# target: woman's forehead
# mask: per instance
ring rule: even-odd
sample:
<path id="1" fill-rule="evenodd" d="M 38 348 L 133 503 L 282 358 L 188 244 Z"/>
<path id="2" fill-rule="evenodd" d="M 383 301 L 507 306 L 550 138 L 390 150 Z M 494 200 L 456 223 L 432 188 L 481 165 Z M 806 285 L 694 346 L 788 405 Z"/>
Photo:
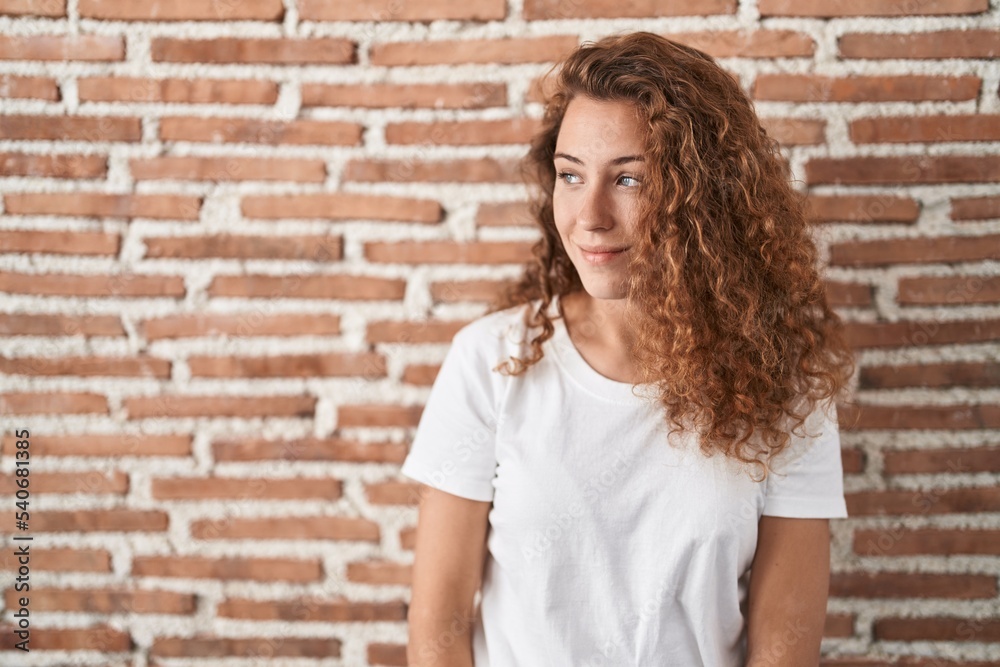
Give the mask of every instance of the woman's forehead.
<path id="1" fill-rule="evenodd" d="M 571 101 L 562 120 L 556 146 L 556 151 L 574 156 L 587 163 L 593 160 L 603 162 L 618 157 L 642 152 L 644 125 L 637 116 L 634 106 L 624 102 L 600 100 L 578 97 Z"/>

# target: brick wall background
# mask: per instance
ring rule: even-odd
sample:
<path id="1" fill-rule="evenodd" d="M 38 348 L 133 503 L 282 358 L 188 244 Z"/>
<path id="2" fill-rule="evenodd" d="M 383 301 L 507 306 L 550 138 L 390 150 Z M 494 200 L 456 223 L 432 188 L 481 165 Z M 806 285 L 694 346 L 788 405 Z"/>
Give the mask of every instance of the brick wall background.
<path id="1" fill-rule="evenodd" d="M 397 474 L 428 389 L 455 330 L 483 312 L 487 298 L 516 275 L 534 238 L 514 168 L 541 114 L 535 78 L 583 40 L 635 29 L 658 31 L 707 51 L 740 77 L 810 196 L 833 300 L 849 324 L 859 357 L 857 412 L 841 408 L 841 421 L 860 420 L 842 435 L 850 519 L 833 522 L 833 571 L 823 665 L 987 665 L 1000 657 L 1000 486 L 1000 66 L 1000 2 L 983 0 L 681 0 L 621 3 L 601 0 L 0 0 L 0 368 L 3 616 L 0 661 L 5 665 L 213 665 L 224 656 L 234 665 L 403 665 L 416 490 Z M 13 652 L 15 430 L 30 432 L 31 654 Z"/>

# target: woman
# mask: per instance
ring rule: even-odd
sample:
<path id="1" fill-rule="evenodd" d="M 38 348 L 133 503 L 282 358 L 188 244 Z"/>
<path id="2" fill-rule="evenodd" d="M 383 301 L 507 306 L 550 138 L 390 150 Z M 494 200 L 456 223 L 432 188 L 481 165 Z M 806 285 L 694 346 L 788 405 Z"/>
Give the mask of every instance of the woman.
<path id="1" fill-rule="evenodd" d="M 410 665 L 520 666 L 667 665 L 817 665 L 829 584 L 829 519 L 846 517 L 835 402 L 855 368 L 818 274 L 802 198 L 789 185 L 789 171 L 736 80 L 701 52 L 644 31 L 586 43 L 561 64 L 540 129 L 523 164 L 537 188 L 531 208 L 543 234 L 521 279 L 488 313 L 457 332 L 431 391 L 402 473 L 423 483 L 415 548 L 408 653 Z"/>

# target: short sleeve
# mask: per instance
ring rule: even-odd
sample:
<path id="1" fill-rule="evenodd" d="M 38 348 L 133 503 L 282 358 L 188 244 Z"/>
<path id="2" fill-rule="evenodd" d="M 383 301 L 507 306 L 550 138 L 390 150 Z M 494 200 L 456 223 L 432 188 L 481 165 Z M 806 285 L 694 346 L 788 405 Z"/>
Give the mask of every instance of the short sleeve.
<path id="1" fill-rule="evenodd" d="M 762 515 L 801 518 L 844 518 L 848 516 L 843 487 L 843 473 L 836 405 L 831 401 L 817 403 L 816 408 L 801 426 L 793 430 L 789 445 L 775 457 L 771 464 L 771 471 L 765 481 L 766 489 Z"/>
<path id="2" fill-rule="evenodd" d="M 408 455 L 401 468 L 401 473 L 407 477 L 460 497 L 487 502 L 493 499 L 496 464 L 495 444 L 497 423 L 493 384 L 490 377 L 491 369 L 497 362 L 490 363 L 485 352 L 488 346 L 483 345 L 481 330 L 472 323 L 459 331 L 455 336 L 436 377 L 425 405 Z"/>

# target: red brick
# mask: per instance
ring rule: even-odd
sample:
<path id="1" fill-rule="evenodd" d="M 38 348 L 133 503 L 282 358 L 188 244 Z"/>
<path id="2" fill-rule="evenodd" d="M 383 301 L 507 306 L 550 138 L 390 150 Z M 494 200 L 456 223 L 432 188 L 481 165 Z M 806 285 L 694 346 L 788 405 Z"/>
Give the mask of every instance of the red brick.
<path id="1" fill-rule="evenodd" d="M 993 182 L 1000 181 L 1000 157 L 994 155 L 976 156 L 948 155 L 942 156 L 913 155 L 911 156 L 829 158 L 811 158 L 805 165 L 806 180 L 810 185 L 823 184 L 865 185 L 884 184 L 927 184 Z"/>
<path id="2" fill-rule="evenodd" d="M 994 428 L 1000 425 L 1000 406 L 986 405 L 964 405 L 958 406 L 936 405 L 899 406 L 866 404 L 855 406 L 844 406 L 842 426 L 845 430 L 883 429 L 890 430 L 913 429 L 956 430 Z M 854 420 L 854 414 L 858 414 L 858 420 Z"/>
<path id="3" fill-rule="evenodd" d="M 871 556 L 940 555 L 948 556 L 961 554 L 972 555 L 1000 555 L 1000 530 L 949 529 L 927 528 L 906 529 L 898 525 L 881 530 L 855 530 L 853 549 L 857 555 Z"/>
<path id="4" fill-rule="evenodd" d="M 905 305 L 963 305 L 979 303 L 1000 303 L 1000 277 L 963 276 L 955 277 L 900 278 L 898 286 L 898 303 Z"/>
<path id="5" fill-rule="evenodd" d="M 227 181 L 278 181 L 323 182 L 326 177 L 325 161 L 317 159 L 229 157 L 169 156 L 165 157 L 131 159 L 129 163 L 133 177 L 137 180 L 144 180 Z"/>
<path id="6" fill-rule="evenodd" d="M 950 362 L 935 364 L 917 364 L 865 367 L 860 369 L 859 387 L 866 388 L 938 387 L 943 388 L 960 386 L 973 387 L 1000 386 L 1000 364 L 980 362 Z"/>
<path id="7" fill-rule="evenodd" d="M 84 414 L 91 413 L 108 414 L 109 410 L 106 397 L 100 394 L 89 392 L 66 392 L 56 393 L 34 392 L 8 392 L 0 396 L 0 411 L 10 414 Z"/>
<path id="8" fill-rule="evenodd" d="M 831 597 L 850 598 L 946 598 L 963 599 L 992 598 L 997 595 L 997 582 L 995 576 L 968 574 L 951 574 L 888 572 L 832 572 L 829 593 Z"/>
<path id="9" fill-rule="evenodd" d="M 342 622 L 404 621 L 406 617 L 406 605 L 403 601 L 367 602 L 354 601 L 341 598 L 329 600 L 296 596 L 293 600 L 267 600 L 232 598 L 222 600 L 217 607 L 217 616 L 221 617 L 260 620 L 270 620 L 335 623 Z"/>
<path id="10" fill-rule="evenodd" d="M 55 178 L 86 178 L 93 179 L 106 177 L 107 171 L 107 158 L 97 155 L 55 154 L 0 153 L 0 176 L 29 176 Z"/>
<path id="11" fill-rule="evenodd" d="M 845 614 L 827 613 L 824 625 L 823 637 L 852 637 L 854 634 L 854 628 L 855 614 Z M 821 663 L 821 665 L 826 665 L 826 663 Z"/>
<path id="12" fill-rule="evenodd" d="M 972 513 L 995 512 L 1000 508 L 1000 488 L 978 487 L 974 488 L 940 489 L 936 488 L 917 490 L 860 491 L 846 494 L 849 516 L 890 515 L 919 515 L 953 513 Z"/>
<path id="13" fill-rule="evenodd" d="M 864 473 L 867 463 L 867 455 L 863 450 L 856 448 L 842 448 L 841 452 L 842 464 L 842 469 L 845 474 L 859 474 Z"/>
<path id="14" fill-rule="evenodd" d="M 386 481 L 388 482 L 370 483 L 365 485 L 366 498 L 372 505 L 418 505 L 423 485 L 407 482 Z"/>
<path id="15" fill-rule="evenodd" d="M 86 315 L 82 316 L 66 315 L 32 314 L 0 313 L 0 335 L 5 336 L 27 335 L 32 336 L 125 336 L 125 331 L 119 317 L 111 315 Z"/>
<path id="16" fill-rule="evenodd" d="M 30 552 L 30 566 L 32 570 L 72 572 L 93 572 L 108 573 L 112 571 L 110 553 L 103 549 L 75 549 L 69 548 L 37 549 L 33 546 Z M 5 549 L 0 554 L 0 569 L 7 571 L 13 571 L 17 569 L 19 564 L 13 549 Z"/>
<path id="17" fill-rule="evenodd" d="M 145 258 L 171 258 L 194 259 L 215 257 L 241 259 L 310 260 L 321 250 L 333 261 L 342 260 L 342 239 L 337 235 L 265 236 L 249 236 L 230 234 L 158 237 L 145 237 L 143 241 L 146 247 Z"/>
<path id="18" fill-rule="evenodd" d="M 754 29 L 756 30 L 729 30 L 664 33 L 665 37 L 700 50 L 715 58 L 739 57 L 744 58 L 806 57 L 814 55 L 815 41 L 808 34 L 790 30 Z"/>
<path id="19" fill-rule="evenodd" d="M 439 0 L 404 3 L 387 3 L 382 0 L 358 0 L 349 3 L 341 2 L 332 3 L 327 0 L 298 0 L 300 19 L 310 21 L 372 21 L 385 22 L 389 21 L 426 22 L 441 20 L 459 20 L 478 21 L 501 20 L 507 17 L 507 4 L 505 0 L 466 0 L 462 2 Z"/>
<path id="20" fill-rule="evenodd" d="M 404 384 L 430 387 L 439 371 L 440 364 L 409 364 L 404 368 L 401 380 Z"/>
<path id="21" fill-rule="evenodd" d="M 239 2 L 207 2 L 196 0 L 132 0 L 125 2 L 118 0 L 79 0 L 79 10 L 81 18 L 134 21 L 172 21 L 203 20 L 212 21 L 247 20 L 280 21 L 284 15 L 284 8 L 282 0 L 239 0 Z"/>
<path id="22" fill-rule="evenodd" d="M 32 611 L 63 611 L 107 614 L 120 613 L 143 613 L 184 615 L 193 614 L 196 608 L 195 595 L 161 590 L 143 590 L 80 588 L 36 588 L 32 586 L 30 601 Z M 5 595 L 8 608 L 16 604 L 19 593 L 9 589 Z"/>
<path id="23" fill-rule="evenodd" d="M 547 104 L 552 95 L 554 82 L 548 77 L 541 75 L 531 79 L 527 89 L 524 93 L 523 101 L 526 103 L 532 103 Z"/>
<path id="24" fill-rule="evenodd" d="M 144 456 L 158 456 L 184 457 L 191 456 L 191 435 L 157 435 L 139 434 L 45 435 L 31 434 L 31 452 L 46 457 L 81 456 L 115 457 Z M 14 436 L 9 436 L 3 439 L 3 450 L 5 454 L 12 455 L 14 451 Z"/>
<path id="25" fill-rule="evenodd" d="M 358 518 L 321 516 L 317 517 L 283 516 L 271 518 L 247 519 L 227 517 L 217 520 L 205 520 L 193 522 L 191 526 L 191 535 L 196 539 L 253 539 L 276 540 L 331 540 L 368 542 L 379 543 L 379 524 L 370 520 Z"/>
<path id="26" fill-rule="evenodd" d="M 170 577 L 225 580 L 253 580 L 266 582 L 281 581 L 304 582 L 316 582 L 322 578 L 322 565 L 320 559 L 246 558 L 217 558 L 179 555 L 161 556 L 140 556 L 133 557 L 131 574 L 135 576 Z"/>
<path id="27" fill-rule="evenodd" d="M 412 108 L 475 109 L 507 106 L 507 87 L 504 83 L 476 82 L 451 84 L 441 83 L 417 83 L 407 84 L 385 83 L 333 84 L 315 83 L 303 83 L 301 87 L 302 107 L 311 107 Z"/>
<path id="28" fill-rule="evenodd" d="M 200 214 L 201 198 L 195 196 L 160 194 L 114 194 L 91 192 L 74 192 L 70 193 L 36 193 L 8 194 L 4 196 L 4 206 L 8 214 L 23 215 L 49 215 L 102 218 L 141 218 L 183 220 L 198 220 Z"/>
<path id="29" fill-rule="evenodd" d="M 574 2 L 563 2 L 559 0 L 525 0 L 524 9 L 524 17 L 528 20 L 554 20 L 572 18 L 601 18 L 683 16 L 699 16 L 725 14 L 734 14 L 736 10 L 736 0 L 678 0 L 668 3 L 663 3 L 652 0 L 637 0 L 626 3 L 621 3 L 610 0 L 574 0 Z"/>
<path id="30" fill-rule="evenodd" d="M 208 288 L 209 295 L 213 297 L 247 297 L 299 299 L 329 299 L 334 295 L 339 300 L 402 300 L 405 289 L 405 281 L 401 279 L 346 275 L 300 275 L 278 276 L 262 275 L 221 275 L 214 278 Z"/>
<path id="31" fill-rule="evenodd" d="M 512 285 L 513 281 L 507 280 L 503 281 L 495 280 L 472 280 L 468 281 L 438 281 L 430 284 L 431 295 L 435 302 L 451 303 L 468 301 L 487 302 L 493 301 L 504 289 Z"/>
<path id="32" fill-rule="evenodd" d="M 278 478 L 247 478 L 211 476 L 209 477 L 185 477 L 155 478 L 151 480 L 152 497 L 159 500 L 191 500 L 196 501 L 208 499 L 267 500 L 280 500 L 317 498 L 335 500 L 342 495 L 342 486 L 340 480 L 330 478 L 312 477 Z"/>
<path id="33" fill-rule="evenodd" d="M 783 145 L 812 145 L 825 143 L 825 136 L 826 120 L 820 120 L 789 118 L 761 118 L 762 125 L 770 136 Z"/>
<path id="34" fill-rule="evenodd" d="M 523 263 L 530 255 L 531 243 L 518 241 L 500 242 L 411 241 L 413 242 L 364 242 L 364 254 L 366 259 L 371 262 L 422 264 L 473 264 L 477 265 Z"/>
<path id="35" fill-rule="evenodd" d="M 387 123 L 385 130 L 385 141 L 389 144 L 480 145 L 493 144 L 527 144 L 540 127 L 540 123 L 536 119 L 515 118 L 513 119 L 457 121 L 440 121 L 431 123 L 414 121 Z"/>
<path id="36" fill-rule="evenodd" d="M 833 102 L 939 101 L 960 101 L 974 99 L 978 96 L 982 79 L 975 76 L 960 76 L 956 77 L 921 75 L 832 77 L 808 74 L 759 74 L 753 85 L 752 94 L 755 99 L 763 100 Z"/>
<path id="37" fill-rule="evenodd" d="M 972 14 L 985 12 L 988 8 L 988 0 L 923 0 L 919 3 L 906 0 L 759 0 L 759 9 L 761 16 L 798 16 L 827 18 L 857 16 L 899 16 L 922 15 Z"/>
<path id="38" fill-rule="evenodd" d="M 409 551 L 413 551 L 415 547 L 416 526 L 411 526 L 400 529 L 399 534 L 399 539 L 401 548 Z"/>
<path id="39" fill-rule="evenodd" d="M 477 158 L 427 161 L 413 160 L 384 160 L 359 158 L 350 160 L 344 168 L 344 179 L 348 181 L 375 182 L 421 182 L 453 182 L 476 183 L 492 182 L 509 183 L 522 183 L 515 159 Z"/>
<path id="40" fill-rule="evenodd" d="M 37 511 L 31 513 L 31 530 L 38 532 L 162 532 L 168 529 L 168 516 L 166 512 L 157 510 L 97 509 L 99 510 Z"/>
<path id="41" fill-rule="evenodd" d="M 1000 140 L 1000 115 L 937 115 L 933 116 L 874 118 L 867 118 L 850 121 L 849 132 L 851 140 L 856 143 L 944 142 L 977 141 L 993 141 Z"/>
<path id="42" fill-rule="evenodd" d="M 341 640 L 334 638 L 317 638 L 278 636 L 271 638 L 266 637 L 230 638 L 200 635 L 192 637 L 178 637 L 156 638 L 149 650 L 150 655 L 161 657 L 244 657 L 249 656 L 325 658 L 339 658 L 341 654 Z"/>
<path id="43" fill-rule="evenodd" d="M 16 98 L 39 99 L 49 101 L 60 101 L 60 93 L 56 80 L 51 78 L 32 76 L 28 77 L 5 74 L 0 76 L 0 98 Z"/>
<path id="44" fill-rule="evenodd" d="M 881 322 L 872 323 L 854 322 L 846 322 L 845 327 L 848 339 L 852 346 L 858 348 L 902 347 L 964 343 L 993 342 L 1000 336 L 1000 320 L 994 319 L 980 320 Z"/>
<path id="45" fill-rule="evenodd" d="M 972 642 L 1000 642 L 1000 618 L 926 617 L 908 617 L 906 618 L 877 618 L 873 625 L 873 638 L 877 640 L 900 641 L 949 641 Z"/>
<path id="46" fill-rule="evenodd" d="M 247 38 L 221 37 L 213 39 L 185 39 L 165 37 L 156 37 L 152 39 L 151 50 L 153 61 L 195 63 L 231 63 L 295 65 L 316 64 L 351 64 L 357 62 L 355 42 L 344 38 Z"/>
<path id="47" fill-rule="evenodd" d="M 256 311 L 242 313 L 201 313 L 172 315 L 140 321 L 138 328 L 144 338 L 150 341 L 167 338 L 222 336 L 240 337 L 259 336 L 341 335 L 340 315 L 282 313 L 268 316 Z"/>
<path id="48" fill-rule="evenodd" d="M 391 644 L 378 642 L 368 644 L 367 649 L 366 657 L 368 664 L 372 665 L 398 667 L 404 667 L 408 664 L 406 655 L 407 647 L 403 644 Z"/>
<path id="49" fill-rule="evenodd" d="M 920 210 L 918 203 L 910 198 L 887 195 L 818 195 L 810 194 L 807 199 L 810 220 L 824 222 L 850 222 L 873 223 L 877 222 L 898 223 L 912 223 L 917 220 Z"/>
<path id="50" fill-rule="evenodd" d="M 365 338 L 368 343 L 450 343 L 459 329 L 468 324 L 470 320 L 451 320 L 447 321 L 427 320 L 378 320 L 369 322 Z"/>
<path id="51" fill-rule="evenodd" d="M 896 34 L 878 33 L 848 33 L 840 36 L 838 41 L 840 56 L 844 58 L 893 59 L 996 58 L 1000 53 L 1000 34 L 995 30 L 971 30 L 945 30 L 930 32 L 923 31 Z"/>
<path id="52" fill-rule="evenodd" d="M 89 625 L 91 626 L 70 628 L 33 627 L 30 632 L 30 650 L 91 651 L 101 653 L 120 653 L 133 650 L 133 643 L 128 633 L 108 625 Z M 20 640 L 13 632 L 13 626 L 5 625 L 0 627 L 0 634 L 4 638 L 0 643 L 0 651 L 14 651 L 14 644 Z"/>
<path id="53" fill-rule="evenodd" d="M 376 585 L 411 585 L 411 565 L 381 560 L 370 560 L 362 562 L 347 562 L 346 577 L 348 581 Z"/>
<path id="54" fill-rule="evenodd" d="M 934 473 L 1000 472 L 1000 447 L 951 447 L 953 448 L 889 450 L 883 451 L 883 475 Z"/>
<path id="55" fill-rule="evenodd" d="M 38 16 L 54 18 L 66 18 L 66 0 L 0 0 L 0 15 L 31 16 Z"/>
<path id="56" fill-rule="evenodd" d="M 422 410 L 422 406 L 398 406 L 381 404 L 359 405 L 346 404 L 339 407 L 338 414 L 338 425 L 345 428 L 362 427 L 417 427 Z"/>
<path id="57" fill-rule="evenodd" d="M 0 231 L 0 253 L 78 255 L 117 256 L 120 244 L 120 236 L 114 233 L 29 230 L 11 230 L 9 231 Z"/>
<path id="58" fill-rule="evenodd" d="M 825 283 L 827 299 L 831 305 L 837 307 L 870 307 L 873 303 L 872 287 L 868 285 L 853 283 L 828 282 Z"/>
<path id="59" fill-rule="evenodd" d="M 315 407 L 316 397 L 303 395 L 275 396 L 230 396 L 176 395 L 168 394 L 155 396 L 130 397 L 123 399 L 123 404 L 131 419 L 155 417 L 177 418 L 188 417 L 260 417 L 266 416 L 312 417 Z"/>
<path id="60" fill-rule="evenodd" d="M 291 197 L 284 195 L 247 196 L 243 198 L 242 209 L 243 217 L 259 219 L 279 219 L 304 218 L 340 220 L 367 219 L 393 221 L 409 221 L 435 223 L 442 221 L 443 211 L 440 203 L 434 200 L 409 198 L 370 194 L 337 192 L 339 193 L 304 194 Z"/>
<path id="61" fill-rule="evenodd" d="M 856 266 L 889 265 L 904 263 L 967 262 L 988 260 L 997 257 L 996 248 L 1000 247 L 1000 234 L 979 236 L 955 236 L 883 239 L 870 241 L 844 242 L 831 245 L 829 263 L 833 265 Z"/>
<path id="62" fill-rule="evenodd" d="M 362 124 L 344 121 L 324 121 L 312 120 L 274 121 L 238 118 L 167 117 L 160 120 L 160 138 L 165 141 L 182 141 L 224 143 L 255 143 L 273 145 L 361 145 Z"/>
<path id="63" fill-rule="evenodd" d="M 408 449 L 406 443 L 363 443 L 337 438 L 324 439 L 308 438 L 288 440 L 249 439 L 212 442 L 212 458 L 217 461 L 295 460 L 391 463 L 401 464 L 406 456 Z"/>
<path id="64" fill-rule="evenodd" d="M 121 471 L 102 472 L 97 470 L 66 472 L 32 472 L 30 476 L 30 493 L 59 494 L 110 494 L 123 495 L 129 490 L 129 476 Z M 18 488 L 15 475 L 1 475 L 0 480 L 0 494 L 8 494 L 13 496 Z M 33 447 L 32 452 L 37 454 Z"/>
<path id="65" fill-rule="evenodd" d="M 370 55 L 371 64 L 377 66 L 408 66 L 438 64 L 504 64 L 554 62 L 560 60 L 576 49 L 580 39 L 573 35 L 557 35 L 555 36 L 488 39 L 426 40 L 411 42 L 394 42 L 376 43 L 371 46 Z"/>
<path id="66" fill-rule="evenodd" d="M 141 120 L 137 118 L 114 117 L 60 116 L 34 115 L 6 115 L 0 127 L 0 139 L 21 140 L 78 140 L 92 142 L 136 142 L 141 140 Z"/>
<path id="67" fill-rule="evenodd" d="M 252 378 L 275 377 L 358 377 L 385 377 L 385 360 L 382 354 L 371 352 L 330 353 L 242 356 L 193 355 L 189 359 L 191 374 L 196 377 L 237 377 Z"/>
<path id="68" fill-rule="evenodd" d="M 42 376 L 115 377 L 140 377 L 169 379 L 171 361 L 145 355 L 129 357 L 80 355 L 61 357 L 0 357 L 0 372 L 11 375 Z"/>
<path id="69" fill-rule="evenodd" d="M 977 220 L 995 218 L 1000 218 L 1000 197 L 979 197 L 957 198 L 951 200 L 952 207 L 950 217 L 954 220 Z"/>
<path id="70" fill-rule="evenodd" d="M 165 296 L 180 297 L 184 295 L 185 289 L 182 277 L 177 276 L 130 274 L 105 275 L 75 274 L 22 274 L 6 272 L 0 274 L 0 291 L 28 294 L 106 297 L 150 297 Z"/>
<path id="71" fill-rule="evenodd" d="M 82 61 L 123 61 L 125 56 L 124 37 L 108 35 L 69 35 L 60 35 L 0 36 L 0 60 Z"/>
<path id="72" fill-rule="evenodd" d="M 172 79 L 155 79 L 120 77 L 81 77 L 78 81 L 78 96 L 81 101 L 167 102 L 172 103 L 239 104 L 273 104 L 278 98 L 278 86 L 275 82 L 254 80 Z"/>
<path id="73" fill-rule="evenodd" d="M 517 226 L 534 227 L 536 223 L 530 213 L 527 202 L 521 201 L 513 201 L 509 202 L 479 202 L 476 218 L 476 225 L 480 227 L 494 227 Z"/>

